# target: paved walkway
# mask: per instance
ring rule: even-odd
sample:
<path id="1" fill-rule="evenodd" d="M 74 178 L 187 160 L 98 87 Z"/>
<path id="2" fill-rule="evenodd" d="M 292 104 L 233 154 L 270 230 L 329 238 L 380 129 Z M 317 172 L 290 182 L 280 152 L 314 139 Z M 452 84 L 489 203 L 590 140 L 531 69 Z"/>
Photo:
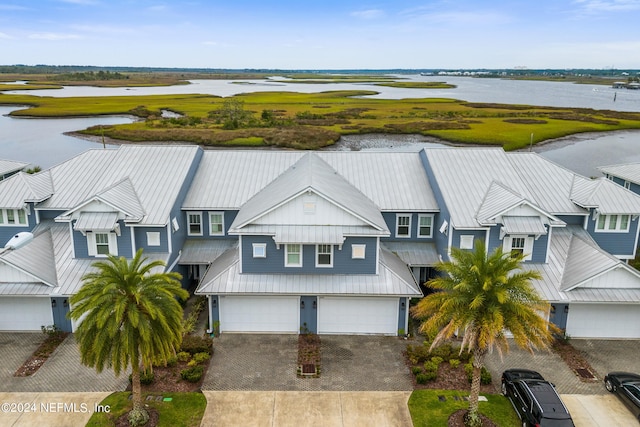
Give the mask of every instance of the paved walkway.
<path id="1" fill-rule="evenodd" d="M 214 340 L 214 353 L 202 389 L 222 391 L 241 390 L 292 391 L 393 391 L 412 390 L 411 374 L 405 364 L 402 352 L 406 349 L 406 341 L 393 337 L 369 336 L 337 336 L 325 335 L 321 336 L 321 374 L 319 378 L 298 378 L 296 373 L 297 363 L 297 335 L 224 334 Z"/>
<path id="2" fill-rule="evenodd" d="M 279 391 L 265 392 L 243 391 L 203 391 L 209 403 L 201 426 L 242 427 L 269 427 L 273 426 L 284 427 L 360 427 L 364 426 L 395 427 L 412 426 L 411 420 L 407 404 L 411 392 L 289 392 Z"/>
<path id="3" fill-rule="evenodd" d="M 42 333 L 17 333 L 1 332 L 0 337 L 0 360 L 2 361 L 0 371 L 0 392 L 93 392 L 122 391 L 128 386 L 128 376 L 124 374 L 117 378 L 112 370 L 106 370 L 99 374 L 94 369 L 82 365 L 79 350 L 73 335 L 69 336 L 56 350 L 36 373 L 28 377 L 13 377 L 14 373 L 32 354 L 45 337 Z"/>
<path id="4" fill-rule="evenodd" d="M 633 415 L 615 395 L 609 394 L 607 395 L 561 395 L 562 399 L 569 411 L 576 427 L 624 427 L 638 425 Z"/>

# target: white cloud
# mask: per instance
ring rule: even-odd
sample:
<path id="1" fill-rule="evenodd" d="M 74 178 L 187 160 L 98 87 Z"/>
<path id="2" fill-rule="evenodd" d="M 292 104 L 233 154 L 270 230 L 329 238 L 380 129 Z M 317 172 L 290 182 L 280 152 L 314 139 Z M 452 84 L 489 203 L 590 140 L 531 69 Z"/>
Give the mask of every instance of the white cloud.
<path id="1" fill-rule="evenodd" d="M 471 11 L 461 12 L 451 11 L 453 12 L 427 13 L 419 16 L 420 19 L 435 23 L 462 25 L 475 24 L 487 25 L 488 24 L 493 25 L 506 23 L 512 20 L 509 16 L 501 13 L 487 12 L 475 12 Z"/>
<path id="2" fill-rule="evenodd" d="M 0 40 L 8 40 L 14 38 L 9 35 L 5 33 L 0 32 Z"/>
<path id="3" fill-rule="evenodd" d="M 0 10 L 7 11 L 13 11 L 28 10 L 28 8 L 23 6 L 14 5 L 4 4 L 0 4 Z"/>
<path id="4" fill-rule="evenodd" d="M 45 40 L 54 41 L 63 40 L 80 39 L 81 37 L 77 35 L 73 34 L 53 33 L 46 32 L 48 33 L 36 33 L 29 35 L 29 39 L 41 40 Z"/>
<path id="5" fill-rule="evenodd" d="M 122 27 L 103 25 L 95 25 L 86 24 L 82 25 L 72 25 L 70 28 L 77 31 L 93 33 L 116 34 L 122 34 L 133 33 L 135 30 L 132 28 L 126 27 Z"/>
<path id="6" fill-rule="evenodd" d="M 583 12 L 590 13 L 623 11 L 636 10 L 640 10 L 640 0 L 574 0 L 574 3 L 578 4 Z"/>
<path id="7" fill-rule="evenodd" d="M 367 9 L 369 10 L 365 10 L 355 11 L 351 13 L 351 16 L 361 19 L 367 20 L 376 19 L 381 17 L 385 15 L 384 11 L 377 9 Z"/>

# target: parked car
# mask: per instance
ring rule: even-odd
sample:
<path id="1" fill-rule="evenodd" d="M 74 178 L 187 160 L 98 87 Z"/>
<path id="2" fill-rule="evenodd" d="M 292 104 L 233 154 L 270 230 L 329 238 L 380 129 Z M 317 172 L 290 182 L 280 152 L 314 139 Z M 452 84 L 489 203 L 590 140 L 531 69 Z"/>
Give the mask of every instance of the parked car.
<path id="1" fill-rule="evenodd" d="M 615 393 L 632 412 L 636 418 L 640 421 L 640 375 L 626 372 L 611 372 L 606 375 L 604 379 L 604 383 L 607 390 L 612 393 Z"/>
<path id="2" fill-rule="evenodd" d="M 553 384 L 545 380 L 541 374 L 535 371 L 523 369 L 511 369 L 503 372 L 502 377 L 502 393 L 510 400 L 524 427 L 534 426 L 538 427 L 574 427 L 571 415 L 557 393 Z"/>

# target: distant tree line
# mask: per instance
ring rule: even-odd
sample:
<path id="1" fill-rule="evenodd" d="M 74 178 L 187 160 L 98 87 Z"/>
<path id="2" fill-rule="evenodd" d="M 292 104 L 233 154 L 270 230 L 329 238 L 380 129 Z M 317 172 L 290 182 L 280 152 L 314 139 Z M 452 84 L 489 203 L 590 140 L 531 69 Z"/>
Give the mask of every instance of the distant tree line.
<path id="1" fill-rule="evenodd" d="M 97 72 L 92 71 L 86 72 L 79 72 L 60 74 L 51 77 L 49 78 L 53 80 L 74 81 L 93 81 L 116 80 L 120 80 L 129 79 L 129 76 L 118 72 L 114 72 L 104 71 L 101 70 Z"/>

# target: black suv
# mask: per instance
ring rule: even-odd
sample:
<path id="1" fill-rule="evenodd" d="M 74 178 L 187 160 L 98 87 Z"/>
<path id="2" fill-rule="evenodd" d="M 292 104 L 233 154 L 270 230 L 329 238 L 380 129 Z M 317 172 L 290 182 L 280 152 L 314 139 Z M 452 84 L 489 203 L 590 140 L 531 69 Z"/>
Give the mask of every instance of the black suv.
<path id="1" fill-rule="evenodd" d="M 554 386 L 543 378 L 538 372 L 524 369 L 513 369 L 502 372 L 502 394 L 508 397 L 521 420 L 523 427 L 533 426 L 546 427 L 575 427 L 570 414 L 555 390 Z"/>

